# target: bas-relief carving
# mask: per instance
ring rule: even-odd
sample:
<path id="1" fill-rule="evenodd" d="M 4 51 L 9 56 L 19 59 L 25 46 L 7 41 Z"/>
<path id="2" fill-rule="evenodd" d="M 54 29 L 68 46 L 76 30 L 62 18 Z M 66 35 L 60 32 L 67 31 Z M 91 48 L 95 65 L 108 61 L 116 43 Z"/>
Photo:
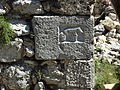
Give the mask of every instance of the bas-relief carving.
<path id="1" fill-rule="evenodd" d="M 58 35 L 59 39 L 59 41 L 58 39 L 59 43 L 62 43 L 73 43 L 71 42 L 76 43 L 84 42 L 84 32 L 81 28 L 80 26 L 75 26 L 73 27 L 68 27 L 62 30 L 59 28 L 58 29 L 58 33 L 59 37 Z"/>
<path id="2" fill-rule="evenodd" d="M 86 43 L 89 42 L 92 38 L 92 30 L 93 32 L 92 21 L 88 19 L 90 18 L 87 16 L 44 16 L 40 17 L 42 16 L 37 16 L 33 18 L 33 24 L 34 30 L 33 28 L 35 35 L 35 53 L 35 57 L 37 60 L 41 60 L 58 59 L 90 59 L 92 55 L 92 51 L 88 46 L 92 45 L 90 43 Z M 88 21 L 89 23 L 89 24 L 87 23 Z M 86 42 L 87 39 L 88 41 Z"/>

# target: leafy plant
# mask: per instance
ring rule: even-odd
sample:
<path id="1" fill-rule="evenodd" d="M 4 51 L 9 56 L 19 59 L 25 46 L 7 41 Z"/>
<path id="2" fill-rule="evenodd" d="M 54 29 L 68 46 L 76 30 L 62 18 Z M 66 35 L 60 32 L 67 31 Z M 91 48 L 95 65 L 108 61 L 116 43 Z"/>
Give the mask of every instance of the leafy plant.
<path id="1" fill-rule="evenodd" d="M 96 51 L 101 53 L 103 51 L 100 46 L 96 46 L 95 49 Z"/>
<path id="2" fill-rule="evenodd" d="M 4 17 L 5 16 L 0 16 L 0 44 L 8 44 L 15 36 L 13 31 L 10 27 L 10 25 L 6 20 Z"/>
<path id="3" fill-rule="evenodd" d="M 96 59 L 95 60 L 95 83 L 96 83 L 95 87 L 97 90 L 101 90 L 99 89 L 105 84 L 117 83 L 120 82 L 120 81 L 117 76 L 116 73 L 117 71 L 118 73 L 118 68 L 114 65 L 110 64 L 107 62 L 102 60 Z"/>

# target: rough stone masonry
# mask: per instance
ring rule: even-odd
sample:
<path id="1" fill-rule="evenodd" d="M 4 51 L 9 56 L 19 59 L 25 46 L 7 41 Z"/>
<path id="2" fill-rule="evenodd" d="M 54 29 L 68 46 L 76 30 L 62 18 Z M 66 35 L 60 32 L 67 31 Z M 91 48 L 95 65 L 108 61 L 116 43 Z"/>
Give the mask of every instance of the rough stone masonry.
<path id="1" fill-rule="evenodd" d="M 0 0 L 0 13 L 4 15 L 8 18 L 8 21 L 16 36 L 16 37 L 10 44 L 4 45 L 0 45 L 0 90 L 39 90 L 92 90 L 94 86 L 94 82 L 93 78 L 94 72 L 94 65 L 92 60 L 93 52 L 92 46 L 93 38 L 93 20 L 91 17 L 91 13 L 93 9 L 94 0 Z"/>
<path id="2" fill-rule="evenodd" d="M 35 38 L 35 58 L 38 60 L 66 60 L 67 62 L 65 68 L 66 72 L 64 74 L 65 81 L 63 80 L 65 82 L 65 86 L 63 85 L 65 87 L 83 88 L 92 88 L 92 72 L 92 62 L 90 62 L 90 60 L 92 57 L 92 53 L 93 53 L 92 49 L 93 31 L 93 21 L 87 16 L 34 16 L 33 21 L 32 19 L 33 23 Z M 72 59 L 72 63 L 71 61 Z"/>

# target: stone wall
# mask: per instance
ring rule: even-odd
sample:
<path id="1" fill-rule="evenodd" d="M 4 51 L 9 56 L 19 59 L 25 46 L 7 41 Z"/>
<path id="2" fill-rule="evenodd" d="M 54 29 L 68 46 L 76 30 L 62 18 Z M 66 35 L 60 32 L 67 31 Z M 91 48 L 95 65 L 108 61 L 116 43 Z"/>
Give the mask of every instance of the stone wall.
<path id="1" fill-rule="evenodd" d="M 89 90 L 93 89 L 94 84 L 93 79 L 94 71 L 94 67 L 92 59 L 93 53 L 93 46 L 92 48 L 93 42 L 93 18 L 91 18 L 91 14 L 93 9 L 94 0 L 0 0 L 0 13 L 4 15 L 7 18 L 10 25 L 17 37 L 9 44 L 4 45 L 0 45 L 0 90 Z"/>

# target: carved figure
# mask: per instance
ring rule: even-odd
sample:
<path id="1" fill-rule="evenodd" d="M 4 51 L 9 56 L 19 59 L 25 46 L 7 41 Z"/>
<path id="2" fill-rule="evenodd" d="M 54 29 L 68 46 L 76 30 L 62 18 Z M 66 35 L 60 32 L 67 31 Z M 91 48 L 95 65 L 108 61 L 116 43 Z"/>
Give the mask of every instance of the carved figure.
<path id="1" fill-rule="evenodd" d="M 62 33 L 61 31 L 59 36 L 60 38 L 59 37 L 60 41 L 61 42 L 66 42 L 64 41 L 69 42 L 80 42 L 79 39 L 79 35 L 81 37 L 83 35 L 83 31 L 80 27 L 77 27 L 73 28 L 69 28 L 65 29 Z"/>

